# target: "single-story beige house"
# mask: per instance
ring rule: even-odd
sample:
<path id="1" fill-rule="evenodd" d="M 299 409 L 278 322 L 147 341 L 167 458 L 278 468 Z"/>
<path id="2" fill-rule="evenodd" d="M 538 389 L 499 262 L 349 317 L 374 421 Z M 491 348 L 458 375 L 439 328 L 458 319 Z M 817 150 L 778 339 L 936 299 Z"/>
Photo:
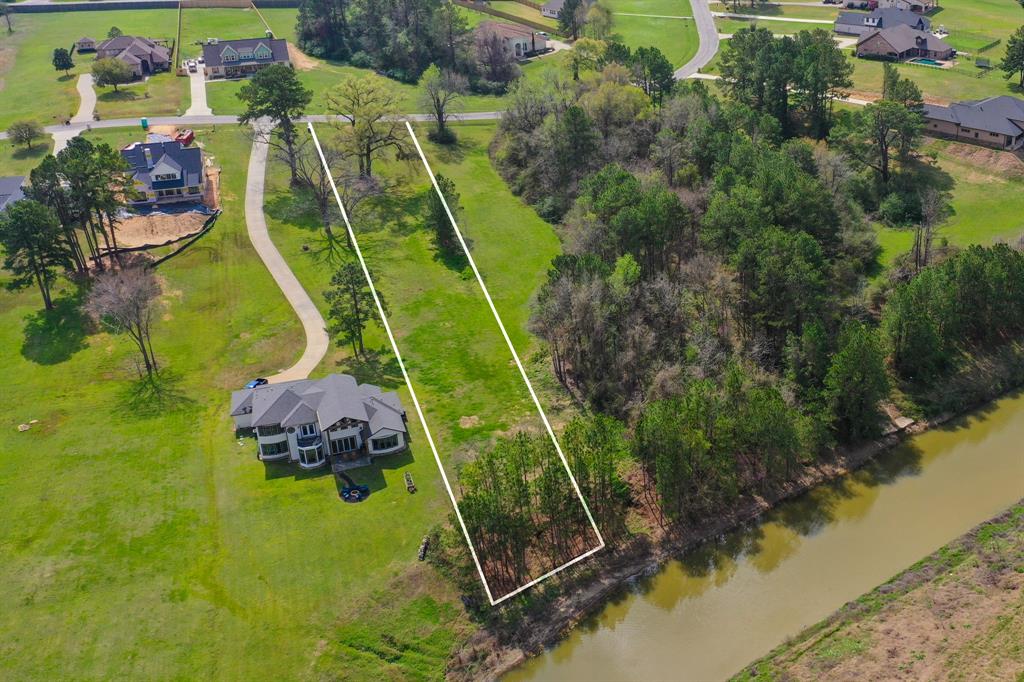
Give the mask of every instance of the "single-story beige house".
<path id="1" fill-rule="evenodd" d="M 869 33 L 859 39 L 856 48 L 856 56 L 863 58 L 870 58 L 894 61 L 903 61 L 915 59 L 949 60 L 955 56 L 955 50 L 947 43 L 928 32 L 914 29 L 904 24 L 894 26 Z"/>
<path id="2" fill-rule="evenodd" d="M 1024 100 L 1005 95 L 980 100 L 954 103 L 948 106 L 924 105 L 925 131 L 932 135 L 949 138 L 1004 150 L 1014 151 L 1024 148 Z"/>
<path id="3" fill-rule="evenodd" d="M 84 52 L 96 51 L 96 41 L 90 37 L 82 37 L 75 42 L 76 49 L 79 53 Z"/>
<path id="4" fill-rule="evenodd" d="M 95 46 L 97 59 L 115 58 L 127 64 L 135 77 L 139 78 L 168 69 L 170 65 L 170 50 L 165 46 L 151 39 L 140 37 L 123 35 L 103 41 Z"/>

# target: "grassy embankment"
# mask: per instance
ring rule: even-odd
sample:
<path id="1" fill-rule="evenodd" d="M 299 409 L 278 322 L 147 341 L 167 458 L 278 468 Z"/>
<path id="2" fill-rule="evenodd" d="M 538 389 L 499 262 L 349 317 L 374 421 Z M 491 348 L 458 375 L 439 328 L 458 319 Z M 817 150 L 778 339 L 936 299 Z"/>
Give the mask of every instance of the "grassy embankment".
<path id="1" fill-rule="evenodd" d="M 227 412 L 229 391 L 251 377 L 273 372 L 297 359 L 304 341 L 299 323 L 247 240 L 242 208 L 249 143 L 239 129 L 223 127 L 196 131 L 222 169 L 224 213 L 211 234 L 158 270 L 163 286 L 152 343 L 165 371 L 156 387 L 138 382 L 129 340 L 91 328 L 74 308 L 74 291 L 65 285 L 55 313 L 43 314 L 36 291 L 0 292 L 0 358 L 6 408 L 0 433 L 0 487 L 4 492 L 5 513 L 0 521 L 0 576 L 7 588 L 0 600 L 0 676 L 12 679 L 52 679 L 68 673 L 94 678 L 208 677 L 278 679 L 309 674 L 438 678 L 465 624 L 447 586 L 424 571 L 414 557 L 426 529 L 446 518 L 449 506 L 423 435 L 412 418 L 413 450 L 352 474 L 374 490 L 364 505 L 343 505 L 330 472 L 303 473 L 288 465 L 266 466 L 256 461 L 251 441 L 236 442 Z M 94 132 L 93 137 L 118 144 L 136 135 L 132 130 Z M 405 470 L 413 474 L 421 492 L 409 496 L 401 480 Z M 14 428 L 33 419 L 40 421 L 24 434 Z"/>
<path id="2" fill-rule="evenodd" d="M 125 33 L 173 40 L 176 33 L 176 10 L 147 10 L 28 14 L 14 15 L 15 33 L 11 36 L 4 34 L 0 47 L 0 130 L 19 120 L 34 120 L 43 125 L 59 124 L 76 113 L 80 104 L 76 85 L 78 75 L 90 72 L 94 57 L 92 53 L 72 55 L 76 65 L 69 75 L 55 71 L 51 63 L 53 50 L 58 47 L 72 48 L 74 42 L 83 35 L 103 40 L 112 26 L 117 26 Z M 111 87 L 98 88 L 97 111 L 102 118 L 130 117 L 161 114 L 170 115 L 181 114 L 188 105 L 188 80 L 163 72 L 143 82 L 121 86 L 116 94 Z"/>
<path id="3" fill-rule="evenodd" d="M 1000 516 L 981 525 L 917 563 L 879 587 L 848 604 L 827 619 L 807 629 L 734 677 L 735 682 L 835 679 L 1020 679 L 1024 674 L 1024 528 L 1024 500 Z"/>

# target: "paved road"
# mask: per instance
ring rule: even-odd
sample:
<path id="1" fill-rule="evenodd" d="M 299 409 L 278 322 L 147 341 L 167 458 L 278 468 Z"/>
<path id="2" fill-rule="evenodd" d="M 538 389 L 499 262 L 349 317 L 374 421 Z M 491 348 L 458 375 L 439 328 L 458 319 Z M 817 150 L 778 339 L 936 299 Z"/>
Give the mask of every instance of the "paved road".
<path id="1" fill-rule="evenodd" d="M 77 83 L 77 88 L 80 98 L 80 105 L 78 111 L 70 120 L 74 123 L 84 123 L 91 122 L 93 118 L 97 100 L 95 91 L 93 87 L 94 83 L 92 74 L 80 74 Z"/>
<path id="2" fill-rule="evenodd" d="M 205 77 L 201 70 L 194 73 L 189 73 L 190 85 L 191 103 L 185 114 L 187 116 L 212 116 L 213 113 L 207 103 Z"/>
<path id="3" fill-rule="evenodd" d="M 691 5 L 694 21 L 698 31 L 699 41 L 698 51 L 692 59 L 675 72 L 675 79 L 680 80 L 688 78 L 697 73 L 713 59 L 719 48 L 719 42 L 718 31 L 712 13 L 706 0 L 692 0 Z"/>
<path id="4" fill-rule="evenodd" d="M 293 366 L 268 378 L 273 383 L 307 378 L 324 357 L 329 346 L 329 340 L 324 319 L 270 238 L 264 216 L 264 189 L 268 147 L 264 139 L 257 135 L 252 147 L 248 169 L 245 202 L 245 214 L 249 238 L 258 254 L 300 319 L 305 332 L 306 344 L 302 356 Z"/>
<path id="5" fill-rule="evenodd" d="M 744 19 L 755 21 L 774 21 L 800 23 L 805 23 L 823 25 L 833 25 L 835 20 L 813 19 L 799 18 L 783 16 L 765 16 L 739 13 L 721 12 L 711 12 L 713 17 Z"/>

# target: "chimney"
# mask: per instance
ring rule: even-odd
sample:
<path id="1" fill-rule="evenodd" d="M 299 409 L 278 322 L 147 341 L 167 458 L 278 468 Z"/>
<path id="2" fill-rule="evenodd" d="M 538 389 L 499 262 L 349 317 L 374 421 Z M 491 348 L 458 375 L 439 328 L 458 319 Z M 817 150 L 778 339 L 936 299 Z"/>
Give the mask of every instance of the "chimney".
<path id="1" fill-rule="evenodd" d="M 143 150 L 144 148 L 144 153 L 146 164 L 147 169 L 152 168 L 153 166 L 152 153 L 149 147 L 144 145 Z"/>

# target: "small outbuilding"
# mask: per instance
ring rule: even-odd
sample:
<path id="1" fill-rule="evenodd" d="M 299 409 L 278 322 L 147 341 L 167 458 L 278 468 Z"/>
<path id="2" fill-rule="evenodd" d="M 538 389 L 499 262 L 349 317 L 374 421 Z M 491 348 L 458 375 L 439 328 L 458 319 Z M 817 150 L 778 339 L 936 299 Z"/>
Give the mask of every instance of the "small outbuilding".
<path id="1" fill-rule="evenodd" d="M 78 39 L 75 44 L 77 52 L 81 53 L 84 52 L 96 52 L 96 40 L 89 37 L 83 37 Z"/>

